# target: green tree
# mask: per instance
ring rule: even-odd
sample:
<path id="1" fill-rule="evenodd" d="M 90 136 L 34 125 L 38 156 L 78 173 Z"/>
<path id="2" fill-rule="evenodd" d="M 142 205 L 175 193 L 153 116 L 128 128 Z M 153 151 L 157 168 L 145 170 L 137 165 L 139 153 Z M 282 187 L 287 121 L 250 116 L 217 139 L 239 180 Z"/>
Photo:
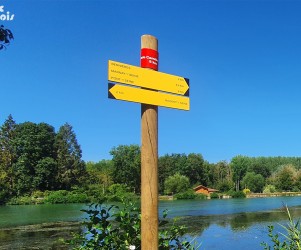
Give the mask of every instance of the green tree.
<path id="1" fill-rule="evenodd" d="M 210 164 L 209 169 L 209 174 L 210 186 L 214 187 L 223 192 L 232 189 L 234 184 L 232 180 L 232 175 L 230 165 L 225 161 L 221 161 L 215 164 Z"/>
<path id="2" fill-rule="evenodd" d="M 26 122 L 17 125 L 15 132 L 15 137 L 12 143 L 13 143 L 14 148 L 17 158 L 16 162 L 13 164 L 14 174 L 14 181 L 16 184 L 15 190 L 17 191 L 18 195 L 38 189 L 39 187 L 48 186 L 42 182 L 52 182 L 53 180 L 39 179 L 41 180 L 37 181 L 38 177 L 38 173 L 41 173 L 40 165 L 39 162 L 45 158 L 54 158 L 54 145 L 55 133 L 53 127 L 45 123 L 36 124 L 31 122 Z M 48 175 L 47 178 L 48 178 L 54 175 Z M 34 181 L 35 177 L 37 179 Z"/>
<path id="3" fill-rule="evenodd" d="M 221 161 L 216 164 L 218 169 L 218 179 L 219 181 L 223 181 L 231 179 L 231 169 L 229 165 L 226 161 Z"/>
<path id="4" fill-rule="evenodd" d="M 185 170 L 185 166 L 187 161 L 187 157 L 186 154 L 173 154 L 171 155 L 174 161 L 174 164 L 173 171 L 172 175 L 176 173 L 179 173 L 184 174 Z"/>
<path id="5" fill-rule="evenodd" d="M 58 173 L 57 180 L 60 189 L 70 190 L 72 186 L 78 185 L 80 183 L 80 179 L 86 174 L 84 161 L 81 159 L 82 153 L 80 146 L 77 141 L 76 135 L 71 125 L 66 123 L 62 126 L 61 126 L 55 138 L 55 146 L 56 150 Z"/>
<path id="6" fill-rule="evenodd" d="M 31 122 L 25 122 L 18 125 L 16 129 L 16 136 L 14 141 L 14 145 L 18 158 L 22 155 L 26 155 L 28 159 L 32 164 L 34 166 L 39 160 L 43 158 L 48 157 L 54 158 L 55 154 L 54 148 L 55 132 L 53 127 L 45 123 L 36 124 Z"/>
<path id="7" fill-rule="evenodd" d="M 282 167 L 275 173 L 274 179 L 274 183 L 278 191 L 292 191 L 294 187 L 295 178 L 296 174 L 296 170 L 294 166 L 289 164 Z"/>
<path id="8" fill-rule="evenodd" d="M 112 174 L 113 170 L 113 162 L 110 160 L 103 160 L 96 163 L 92 162 L 88 162 L 86 163 L 86 167 L 88 175 L 89 184 L 93 184 L 102 186 L 103 191 L 103 195 L 107 189 L 113 182 Z"/>
<path id="9" fill-rule="evenodd" d="M 254 173 L 262 175 L 264 178 L 268 178 L 271 174 L 271 168 L 270 170 L 267 164 L 265 164 L 265 158 L 261 157 L 259 158 L 251 159 L 251 166 L 250 164 L 247 171 L 250 172 L 254 172 Z"/>
<path id="10" fill-rule="evenodd" d="M 234 157 L 233 157 L 230 163 L 233 175 L 233 180 L 235 184 L 236 191 L 239 191 L 240 189 L 240 183 L 247 170 L 248 166 L 250 165 L 250 161 L 249 158 L 244 156 L 239 155 Z"/>
<path id="11" fill-rule="evenodd" d="M 158 163 L 158 177 L 159 183 L 158 181 L 159 187 L 159 193 L 163 193 L 164 191 L 164 182 L 169 175 L 170 171 L 171 173 L 172 165 L 172 161 L 168 154 L 165 155 L 160 157 L 159 156 Z"/>
<path id="12" fill-rule="evenodd" d="M 14 172 L 14 191 L 17 196 L 21 196 L 32 191 L 33 191 L 33 174 L 34 176 L 32 165 L 30 159 L 24 154 L 19 157 L 16 163 L 13 164 L 12 168 Z"/>
<path id="13" fill-rule="evenodd" d="M 164 191 L 164 183 L 165 181 L 168 177 L 173 175 L 181 169 L 181 164 L 185 165 L 186 157 L 185 155 L 177 154 L 166 154 L 166 155 L 159 157 L 158 163 L 158 167 L 159 187 L 159 192 L 163 193 Z"/>
<path id="14" fill-rule="evenodd" d="M 112 156 L 113 168 L 112 176 L 115 183 L 125 184 L 134 192 L 140 192 L 140 186 L 141 180 L 140 176 L 141 156 L 140 147 L 137 145 L 121 145 L 116 148 L 115 146 L 110 152 Z"/>
<path id="15" fill-rule="evenodd" d="M 258 193 L 263 191 L 263 188 L 265 184 L 265 180 L 263 176 L 261 174 L 257 174 L 253 172 L 249 172 L 243 177 L 242 184 L 244 188 L 246 188 L 250 189 L 253 192 Z"/>
<path id="16" fill-rule="evenodd" d="M 296 173 L 295 180 L 295 186 L 300 192 L 301 190 L 301 170 L 300 170 Z"/>
<path id="17" fill-rule="evenodd" d="M 224 192 L 229 191 L 234 189 L 234 182 L 231 180 L 222 180 L 224 181 L 219 181 L 216 186 L 216 187 L 220 192 Z"/>
<path id="18" fill-rule="evenodd" d="M 191 183 L 194 184 L 201 182 L 203 186 L 204 185 L 208 185 L 209 176 L 208 175 L 208 169 L 201 154 L 196 154 L 192 153 L 187 156 L 187 159 L 185 163 L 185 164 L 182 168 L 180 173 L 188 177 Z"/>
<path id="19" fill-rule="evenodd" d="M 0 128 L 0 189 L 5 191 L 6 192 L 2 191 L 0 192 L 5 193 L 4 197 L 9 198 L 13 191 L 13 171 L 12 166 L 13 164 L 16 160 L 16 154 L 12 143 L 15 137 L 16 124 L 11 115 L 8 116 L 8 117 Z"/>
<path id="20" fill-rule="evenodd" d="M 172 193 L 174 194 L 187 191 L 189 189 L 190 185 L 189 178 L 185 176 L 178 173 L 175 174 L 175 175 L 168 177 L 165 181 L 165 193 L 167 194 Z"/>
<path id="21" fill-rule="evenodd" d="M 35 174 L 33 178 L 33 184 L 36 190 L 37 189 L 43 191 L 47 190 L 51 190 L 55 189 L 56 185 L 57 165 L 56 161 L 52 158 L 48 157 L 45 157 L 37 162 L 37 164 L 35 167 Z"/>

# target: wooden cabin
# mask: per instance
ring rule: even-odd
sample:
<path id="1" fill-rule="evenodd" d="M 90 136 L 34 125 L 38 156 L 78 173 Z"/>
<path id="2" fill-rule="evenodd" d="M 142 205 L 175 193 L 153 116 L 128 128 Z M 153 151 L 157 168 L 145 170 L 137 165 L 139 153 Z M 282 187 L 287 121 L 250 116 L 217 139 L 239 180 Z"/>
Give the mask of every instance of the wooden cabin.
<path id="1" fill-rule="evenodd" d="M 206 187 L 202 185 L 200 185 L 196 187 L 195 186 L 194 191 L 197 193 L 208 195 L 215 192 L 218 192 L 219 190 L 214 189 Z"/>

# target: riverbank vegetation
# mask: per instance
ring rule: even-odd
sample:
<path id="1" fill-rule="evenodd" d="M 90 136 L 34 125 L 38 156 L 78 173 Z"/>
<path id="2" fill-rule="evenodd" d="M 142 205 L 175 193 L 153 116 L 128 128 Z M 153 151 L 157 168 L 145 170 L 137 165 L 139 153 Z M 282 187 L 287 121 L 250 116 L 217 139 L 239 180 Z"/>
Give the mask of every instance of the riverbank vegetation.
<path id="1" fill-rule="evenodd" d="M 83 224 L 85 229 L 80 233 L 75 235 L 71 240 L 65 241 L 66 244 L 72 246 L 72 249 L 92 249 L 132 249 L 131 246 L 135 249 L 141 249 L 141 212 L 138 206 L 130 202 L 122 202 L 120 206 L 112 205 L 108 207 L 102 204 L 92 205 L 87 209 L 81 210 L 87 214 L 86 218 L 88 218 Z M 175 220 L 168 220 L 167 215 L 168 211 L 166 209 L 163 214 L 163 218 L 159 222 L 158 249 L 163 250 L 173 249 L 194 250 L 199 248 L 196 243 L 188 241 L 182 238 L 186 232 L 186 227 L 182 225 L 178 225 Z"/>
<path id="2" fill-rule="evenodd" d="M 30 122 L 16 123 L 11 114 L 0 127 L 0 204 L 25 204 L 117 201 L 124 199 L 137 199 L 140 194 L 140 147 L 136 145 L 120 145 L 112 148 L 110 152 L 112 159 L 95 162 L 83 162 L 82 157 L 82 152 L 71 124 L 63 124 L 56 132 L 53 126 L 46 123 L 36 123 Z M 207 196 L 194 194 L 193 187 L 200 185 L 216 189 L 218 194 L 211 194 L 211 198 L 216 198 L 224 196 L 244 197 L 247 193 L 242 190 L 249 190 L 248 193 L 266 193 L 297 191 L 301 191 L 301 157 L 250 157 L 238 155 L 232 158 L 230 162 L 222 161 L 215 163 L 208 163 L 200 153 L 183 154 L 167 154 L 159 157 L 158 166 L 159 194 L 170 195 L 178 199 L 201 199 Z"/>
<path id="3" fill-rule="evenodd" d="M 261 245 L 263 246 L 265 250 L 273 249 L 280 250 L 297 250 L 301 249 L 301 228 L 300 219 L 296 220 L 296 221 L 293 219 L 287 206 L 285 204 L 285 209 L 288 217 L 288 221 L 287 225 L 285 225 L 279 224 L 284 231 L 283 233 L 275 233 L 274 230 L 274 226 L 272 225 L 268 226 L 269 236 L 273 245 L 273 247 L 270 246 L 267 242 L 263 242 Z"/>

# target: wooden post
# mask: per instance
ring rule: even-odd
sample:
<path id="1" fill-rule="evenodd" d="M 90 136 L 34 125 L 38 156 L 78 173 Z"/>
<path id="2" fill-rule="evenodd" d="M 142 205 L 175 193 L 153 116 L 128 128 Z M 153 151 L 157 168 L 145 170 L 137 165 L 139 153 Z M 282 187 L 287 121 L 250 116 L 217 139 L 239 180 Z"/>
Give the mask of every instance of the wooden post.
<path id="1" fill-rule="evenodd" d="M 157 106 L 142 104 L 141 107 L 141 176 L 141 250 L 158 250 L 158 108 Z M 141 49 L 146 48 L 158 51 L 158 42 L 156 38 L 150 35 L 143 35 L 141 38 Z"/>

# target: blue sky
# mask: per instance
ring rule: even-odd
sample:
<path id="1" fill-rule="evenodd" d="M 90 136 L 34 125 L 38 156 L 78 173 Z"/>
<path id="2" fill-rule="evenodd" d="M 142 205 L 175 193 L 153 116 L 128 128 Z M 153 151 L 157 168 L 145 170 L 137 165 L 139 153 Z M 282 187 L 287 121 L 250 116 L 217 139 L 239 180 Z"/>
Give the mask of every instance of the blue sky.
<path id="1" fill-rule="evenodd" d="M 14 33 L 15 39 L 6 51 L 0 51 L 0 124 L 11 114 L 18 123 L 27 121 L 49 123 L 57 129 L 66 122 L 72 125 L 82 148 L 84 160 L 98 161 L 102 159 L 110 159 L 109 151 L 116 145 L 140 144 L 140 104 L 107 99 L 107 62 L 113 60 L 139 66 L 140 38 L 144 33 L 156 36 L 159 41 L 159 71 L 190 78 L 191 110 L 187 112 L 159 107 L 159 155 L 170 153 L 201 153 L 208 162 L 228 161 L 237 154 L 252 156 L 301 156 L 301 97 L 301 1 L 258 1 L 254 0 L 228 1 L 177 1 L 165 0 L 161 1 L 115 0 L 108 1 L 73 0 L 0 0 L 5 10 L 15 15 L 14 20 L 0 22 Z"/>

